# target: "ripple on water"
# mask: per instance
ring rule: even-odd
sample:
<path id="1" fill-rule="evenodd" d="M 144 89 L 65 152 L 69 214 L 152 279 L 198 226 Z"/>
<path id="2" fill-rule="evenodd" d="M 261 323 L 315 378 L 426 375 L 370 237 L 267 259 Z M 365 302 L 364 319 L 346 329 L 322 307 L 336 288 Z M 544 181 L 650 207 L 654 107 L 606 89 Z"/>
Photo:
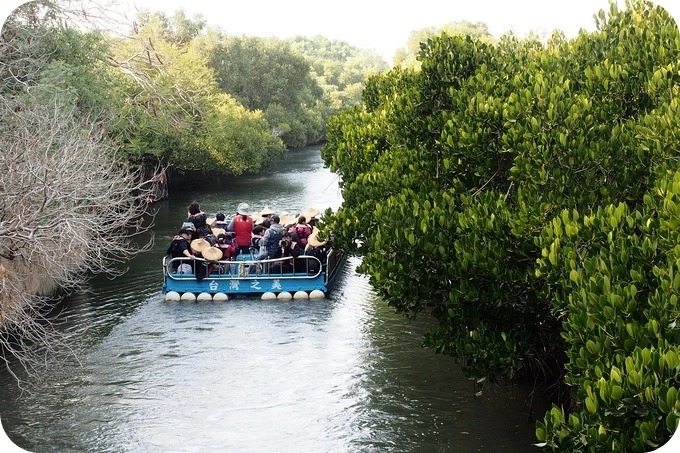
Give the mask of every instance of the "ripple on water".
<path id="1" fill-rule="evenodd" d="M 336 289 L 324 301 L 290 302 L 241 299 L 222 304 L 177 304 L 164 302 L 160 292 L 161 276 L 157 267 L 187 205 L 196 198 L 207 212 L 233 212 L 240 201 L 249 201 L 254 210 L 264 205 L 292 211 L 311 206 L 338 206 L 337 181 L 322 165 L 317 154 L 294 154 L 298 162 L 282 162 L 283 175 L 240 178 L 201 192 L 182 192 L 158 209 L 156 246 L 130 263 L 130 272 L 117 280 L 95 279 L 90 293 L 72 296 L 65 305 L 63 330 L 78 359 L 69 356 L 53 366 L 23 394 L 7 380 L 3 385 L 3 424 L 11 436 L 38 451 L 109 451 L 134 452 L 197 451 L 320 451 L 329 452 L 388 451 L 530 451 L 534 426 L 518 426 L 526 418 L 519 410 L 522 399 L 507 392 L 490 390 L 475 400 L 470 385 L 448 359 L 421 349 L 422 335 L 428 324 L 426 320 L 407 321 L 374 296 L 367 279 L 354 273 L 359 261 L 351 257 L 342 271 Z M 499 439 L 487 438 L 490 431 Z"/>

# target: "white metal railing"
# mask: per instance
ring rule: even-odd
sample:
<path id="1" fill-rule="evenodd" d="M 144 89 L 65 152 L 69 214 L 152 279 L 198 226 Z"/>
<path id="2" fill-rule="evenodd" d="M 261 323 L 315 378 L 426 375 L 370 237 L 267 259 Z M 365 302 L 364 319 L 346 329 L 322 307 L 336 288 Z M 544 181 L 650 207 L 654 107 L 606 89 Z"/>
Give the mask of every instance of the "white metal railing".
<path id="1" fill-rule="evenodd" d="M 205 277 L 231 279 L 255 279 L 265 277 L 270 277 L 298 279 L 314 279 L 324 271 L 322 263 L 316 256 L 301 255 L 294 259 L 299 266 L 300 260 L 304 260 L 304 269 L 292 272 L 283 272 L 283 268 L 279 263 L 290 263 L 291 257 L 257 260 L 231 260 L 209 261 L 202 258 L 189 259 L 181 257 L 172 258 L 168 255 L 163 258 L 164 273 L 168 278 L 177 279 L 196 278 L 196 266 L 207 266 Z M 178 263 L 178 268 L 182 263 L 191 265 L 191 273 L 180 273 L 173 270 L 173 263 Z"/>

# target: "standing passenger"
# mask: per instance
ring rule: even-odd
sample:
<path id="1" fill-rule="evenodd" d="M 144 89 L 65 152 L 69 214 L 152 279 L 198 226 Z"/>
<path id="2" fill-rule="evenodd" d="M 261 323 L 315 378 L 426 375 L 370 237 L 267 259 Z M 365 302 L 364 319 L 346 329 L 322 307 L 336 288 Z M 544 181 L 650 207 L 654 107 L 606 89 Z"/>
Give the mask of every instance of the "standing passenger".
<path id="1" fill-rule="evenodd" d="M 207 223 L 207 214 L 201 210 L 198 202 L 194 202 L 189 205 L 188 211 L 188 217 L 187 222 L 191 222 L 194 226 L 196 235 L 198 238 L 202 238 L 212 234 L 212 231 L 210 227 Z"/>
<path id="2" fill-rule="evenodd" d="M 233 231 L 235 234 L 236 243 L 239 249 L 239 253 L 250 253 L 251 242 L 253 226 L 253 220 L 249 213 L 250 206 L 246 203 L 239 203 L 237 210 L 237 215 L 233 217 L 227 228 L 228 231 Z"/>

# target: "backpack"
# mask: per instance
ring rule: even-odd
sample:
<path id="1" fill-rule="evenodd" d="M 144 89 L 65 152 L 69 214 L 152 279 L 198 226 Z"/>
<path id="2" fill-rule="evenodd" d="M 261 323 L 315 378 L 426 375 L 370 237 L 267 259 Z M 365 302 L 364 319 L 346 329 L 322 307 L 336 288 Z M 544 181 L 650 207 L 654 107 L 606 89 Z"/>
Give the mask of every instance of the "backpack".
<path id="1" fill-rule="evenodd" d="M 299 241 L 304 247 L 308 243 L 307 237 L 311 234 L 311 228 L 307 225 L 296 225 L 294 228 L 294 232 L 298 235 Z"/>

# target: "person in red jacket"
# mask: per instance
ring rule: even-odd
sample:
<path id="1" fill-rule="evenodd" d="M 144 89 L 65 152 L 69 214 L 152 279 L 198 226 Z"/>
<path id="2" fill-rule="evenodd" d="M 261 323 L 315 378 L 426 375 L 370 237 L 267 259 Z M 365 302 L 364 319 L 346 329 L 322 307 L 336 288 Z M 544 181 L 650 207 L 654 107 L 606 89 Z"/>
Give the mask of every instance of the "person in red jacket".
<path id="1" fill-rule="evenodd" d="M 237 210 L 237 214 L 232 219 L 227 228 L 227 230 L 235 233 L 235 240 L 239 250 L 239 253 L 250 253 L 251 242 L 253 226 L 253 220 L 250 214 L 250 206 L 246 203 L 239 203 Z"/>

